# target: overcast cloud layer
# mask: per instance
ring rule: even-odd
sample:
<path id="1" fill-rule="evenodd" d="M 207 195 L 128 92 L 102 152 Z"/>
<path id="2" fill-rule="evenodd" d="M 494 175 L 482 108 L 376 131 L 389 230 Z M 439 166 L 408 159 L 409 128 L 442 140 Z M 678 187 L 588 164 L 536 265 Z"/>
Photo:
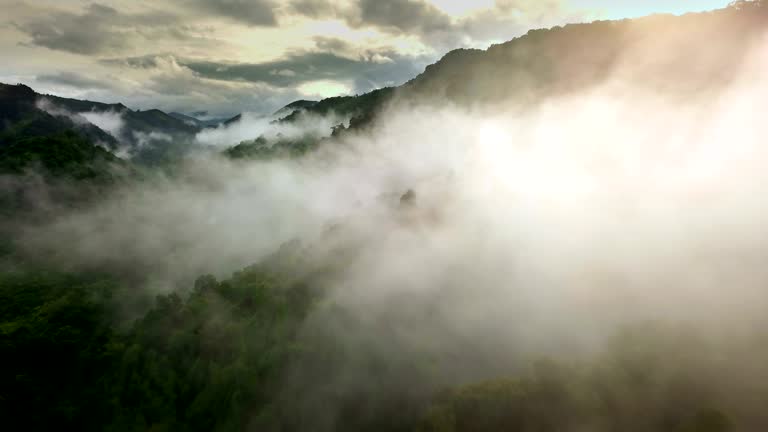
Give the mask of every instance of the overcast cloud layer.
<path id="1" fill-rule="evenodd" d="M 244 111 L 268 113 L 296 99 L 318 99 L 339 94 L 353 94 L 404 83 L 448 51 L 460 47 L 483 47 L 522 35 L 529 29 L 606 17 L 613 18 L 653 12 L 682 12 L 724 6 L 727 0 L 686 0 L 666 9 L 652 1 L 633 0 L 609 2 L 598 0 L 498 0 L 470 1 L 448 0 L 175 0 L 164 2 L 141 0 L 54 1 L 50 0 L 0 0 L 4 15 L 0 20 L 0 51 L 7 60 L 0 69 L 0 82 L 23 82 L 44 93 L 109 102 L 122 102 L 135 109 L 156 107 L 168 111 L 206 111 L 220 116 Z"/>

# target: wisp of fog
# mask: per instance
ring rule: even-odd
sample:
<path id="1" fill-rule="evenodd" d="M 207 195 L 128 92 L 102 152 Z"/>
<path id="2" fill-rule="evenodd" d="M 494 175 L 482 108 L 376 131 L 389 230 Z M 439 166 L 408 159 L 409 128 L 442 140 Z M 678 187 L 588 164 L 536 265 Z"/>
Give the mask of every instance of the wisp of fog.
<path id="1" fill-rule="evenodd" d="M 234 162 L 221 157 L 192 157 L 179 175 L 124 189 L 95 207 L 66 214 L 49 225 L 28 230 L 22 239 L 25 247 L 63 265 L 143 269 L 149 289 L 165 293 L 191 275 L 211 272 L 219 277 L 262 259 L 288 241 L 299 240 L 314 262 L 338 260 L 333 247 L 353 248 L 329 284 L 328 301 L 359 318 L 361 325 L 349 333 L 363 332 L 392 362 L 418 348 L 440 359 L 438 383 L 464 382 L 513 371 L 529 357 L 542 354 L 572 358 L 588 355 L 621 324 L 658 320 L 689 325 L 725 342 L 733 334 L 752 335 L 766 324 L 768 205 L 763 197 L 768 153 L 764 144 L 768 89 L 764 73 L 768 51 L 758 46 L 736 81 L 706 100 L 688 102 L 610 79 L 599 87 L 547 100 L 532 107 L 495 107 L 489 110 L 391 105 L 370 131 L 346 134 L 302 158 Z M 203 143 L 218 146 L 275 132 L 266 119 L 245 117 L 240 125 L 207 131 L 197 138 Z M 327 130 L 340 118 L 314 119 L 279 133 L 299 135 L 306 127 Z M 350 364 L 343 382 L 364 382 L 365 371 Z M 322 310 L 306 324 L 308 335 L 318 330 L 325 318 Z M 755 363 L 768 358 L 755 348 Z M 410 190 L 408 203 L 401 199 Z"/>

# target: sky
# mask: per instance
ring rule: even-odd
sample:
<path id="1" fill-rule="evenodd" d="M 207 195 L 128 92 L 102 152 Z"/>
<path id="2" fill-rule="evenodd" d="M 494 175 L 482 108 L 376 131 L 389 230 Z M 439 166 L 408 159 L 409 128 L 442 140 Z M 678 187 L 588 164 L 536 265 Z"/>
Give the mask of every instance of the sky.
<path id="1" fill-rule="evenodd" d="M 682 13 L 726 7 L 728 0 L 282 0 L 95 0 L 0 0 L 0 54 L 0 83 L 25 83 L 39 92 L 107 102 L 121 102 L 134 109 L 154 108 L 196 114 L 200 117 L 225 116 L 242 112 L 269 113 L 292 101 L 361 93 L 387 86 L 399 85 L 416 76 L 447 52 L 460 47 L 482 48 L 523 35 L 530 29 L 598 19 L 618 19 L 658 13 Z"/>

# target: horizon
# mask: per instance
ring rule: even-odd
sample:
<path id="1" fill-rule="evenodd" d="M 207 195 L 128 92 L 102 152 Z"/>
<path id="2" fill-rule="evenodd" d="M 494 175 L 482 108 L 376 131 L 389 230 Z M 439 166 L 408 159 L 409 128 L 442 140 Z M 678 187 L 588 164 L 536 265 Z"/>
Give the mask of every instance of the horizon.
<path id="1" fill-rule="evenodd" d="M 122 103 L 133 110 L 157 109 L 189 115 L 205 111 L 209 117 L 228 117 L 245 112 L 267 115 L 294 101 L 361 94 L 380 88 L 398 86 L 422 73 L 425 67 L 456 48 L 484 48 L 522 36 L 529 30 L 604 19 L 615 20 L 661 13 L 680 14 L 725 8 L 730 1 L 716 0 L 657 1 L 549 0 L 543 2 L 432 0 L 403 0 L 383 6 L 366 0 L 356 1 L 295 0 L 281 6 L 269 1 L 253 2 L 245 13 L 235 15 L 227 2 L 171 2 L 159 8 L 147 2 L 110 1 L 103 4 L 78 1 L 54 6 L 47 0 L 6 1 L 15 6 L 4 22 L 0 22 L 0 48 L 19 60 L 0 74 L 0 82 L 11 84 L 22 83 L 42 94 L 114 104 Z M 152 39 L 147 49 L 136 49 L 144 39 Z"/>

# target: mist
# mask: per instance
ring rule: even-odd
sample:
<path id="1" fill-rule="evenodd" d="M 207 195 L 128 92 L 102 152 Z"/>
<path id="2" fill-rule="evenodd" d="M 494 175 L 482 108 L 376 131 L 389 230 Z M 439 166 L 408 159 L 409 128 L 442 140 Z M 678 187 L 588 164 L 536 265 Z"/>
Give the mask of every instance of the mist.
<path id="1" fill-rule="evenodd" d="M 92 111 L 90 112 L 83 112 L 78 114 L 83 117 L 92 124 L 107 132 L 118 140 L 123 140 L 122 135 L 125 124 L 122 113 L 113 111 L 100 112 Z"/>
<path id="2" fill-rule="evenodd" d="M 242 114 L 240 120 L 227 124 L 222 124 L 215 128 L 205 129 L 196 135 L 196 141 L 204 145 L 216 148 L 224 149 L 245 141 L 249 141 L 262 137 L 271 143 L 278 139 L 300 139 L 306 137 L 317 139 L 330 136 L 332 126 L 348 123 L 349 119 L 335 113 L 321 116 L 303 112 L 299 113 L 294 121 L 288 122 L 279 121 L 283 118 L 278 115 L 265 116 L 254 113 L 247 112 Z"/>
<path id="3" fill-rule="evenodd" d="M 634 323 L 659 322 L 688 327 L 722 351 L 730 349 L 734 356 L 703 368 L 727 405 L 750 420 L 760 417 L 745 400 L 766 396 L 766 386 L 756 385 L 745 395 L 735 383 L 747 382 L 768 355 L 755 344 L 767 319 L 768 208 L 761 186 L 768 181 L 765 114 L 768 105 L 768 83 L 762 72 L 768 64 L 768 45 L 757 44 L 735 80 L 706 100 L 685 101 L 610 77 L 599 86 L 525 107 L 496 105 L 491 110 L 392 103 L 370 130 L 348 133 L 301 158 L 278 158 L 265 161 L 233 161 L 218 155 L 190 158 L 175 176 L 158 176 L 142 184 L 125 186 L 92 207 L 70 210 L 45 225 L 20 226 L 20 243 L 31 255 L 67 268 L 107 269 L 142 274 L 141 289 L 166 294 L 207 272 L 220 278 L 265 258 L 289 242 L 298 241 L 308 263 L 335 268 L 323 294 L 328 306 L 312 313 L 302 330 L 304 339 L 331 337 L 354 344 L 364 338 L 365 352 L 390 365 L 388 388 L 434 389 L 519 372 L 537 355 L 575 361 L 596 356 L 618 329 Z M 218 149 L 259 137 L 328 137 L 333 126 L 349 119 L 305 116 L 294 124 L 246 114 L 240 122 L 199 133 L 196 141 Z M 363 388 L 372 385 L 367 366 L 352 361 L 338 375 L 325 375 L 303 363 L 285 378 L 286 388 L 303 384 L 306 400 L 323 397 L 326 387 Z M 336 413 L 331 401 L 322 413 L 311 410 L 319 430 L 334 430 Z M 428 379 L 413 372 L 405 360 L 427 357 L 437 366 Z M 119 117 L 81 114 L 107 131 L 120 130 Z M 357 324 L 354 328 L 336 329 L 339 308 Z"/>
<path id="4" fill-rule="evenodd" d="M 122 244 L 115 249 L 129 261 L 143 257 L 152 262 L 167 263 L 171 247 L 179 260 L 223 275 L 292 239 L 311 239 L 332 224 L 339 224 L 349 239 L 397 249 L 397 241 L 415 241 L 423 247 L 402 249 L 415 253 L 434 244 L 475 266 L 487 260 L 515 263 L 559 286 L 568 281 L 615 276 L 628 279 L 611 289 L 637 289 L 643 292 L 654 274 L 678 268 L 682 277 L 720 283 L 705 274 L 720 269 L 696 260 L 735 259 L 740 253 L 761 257 L 756 233 L 763 229 L 764 204 L 755 198 L 766 156 L 760 146 L 761 131 L 755 128 L 763 108 L 753 95 L 764 93 L 764 84 L 745 67 L 745 79 L 705 104 L 688 105 L 667 101 L 660 95 L 636 92 L 629 98 L 626 87 L 609 83 L 588 92 L 552 100 L 526 112 L 473 112 L 457 109 L 391 108 L 371 133 L 352 134 L 303 158 L 253 162 L 231 161 L 217 157 L 192 159 L 181 175 L 123 190 L 92 210 L 68 215 L 37 235 L 71 244 L 70 259 L 92 262 L 111 257 L 106 245 Z M 290 126 L 295 134 L 330 128 L 335 119 L 316 119 L 308 130 Z M 416 206 L 402 210 L 398 198 L 410 189 L 416 193 Z M 266 129 L 256 129 L 242 137 L 265 133 Z M 126 245 L 113 240 L 122 236 L 129 238 Z M 379 256 L 377 265 L 393 261 Z M 152 249 L 129 252 L 131 247 Z"/>

